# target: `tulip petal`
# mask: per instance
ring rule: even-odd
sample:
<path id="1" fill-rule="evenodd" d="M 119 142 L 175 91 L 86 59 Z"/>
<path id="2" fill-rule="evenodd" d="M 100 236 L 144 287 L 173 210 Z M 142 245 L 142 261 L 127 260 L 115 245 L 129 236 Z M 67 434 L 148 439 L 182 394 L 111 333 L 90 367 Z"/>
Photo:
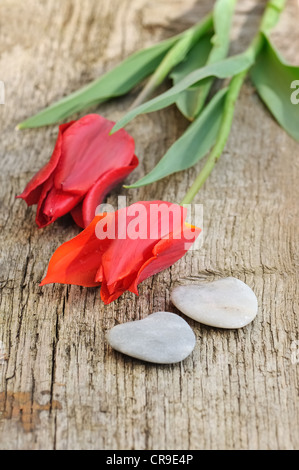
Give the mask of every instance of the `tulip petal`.
<path id="1" fill-rule="evenodd" d="M 68 128 L 76 121 L 72 121 L 68 123 L 59 126 L 59 130 L 57 139 L 55 147 L 52 155 L 50 160 L 31 180 L 27 185 L 25 189 L 21 195 L 16 197 L 24 199 L 28 206 L 38 203 L 43 190 L 43 185 L 53 173 L 58 164 L 61 154 L 62 143 L 63 135 Z"/>
<path id="2" fill-rule="evenodd" d="M 122 130 L 113 136 L 108 135 L 115 123 L 95 114 L 90 114 L 78 120 L 60 126 L 55 148 L 48 164 L 43 167 L 33 178 L 19 197 L 24 199 L 28 205 L 38 204 L 36 222 L 39 227 L 45 227 L 60 217 L 71 211 L 74 219 L 78 225 L 84 228 L 91 222 L 95 215 L 96 209 L 108 192 L 131 172 L 138 164 L 138 160 L 134 153 L 135 141 L 126 131 Z M 82 200 L 86 197 L 86 201 Z"/>
<path id="3" fill-rule="evenodd" d="M 71 210 L 71 215 L 73 219 L 78 226 L 82 228 L 84 228 L 84 224 L 82 208 L 82 202 L 80 202 L 76 207 Z"/>
<path id="4" fill-rule="evenodd" d="M 101 263 L 103 251 L 106 250 L 111 240 L 99 240 L 96 235 L 96 227 L 98 223 L 104 219 L 108 222 L 115 214 L 106 213 L 96 217 L 90 225 L 76 237 L 60 246 L 53 255 L 50 261 L 47 274 L 40 285 L 52 283 L 61 283 L 78 285 L 86 287 L 92 287 L 97 286 L 101 283 L 96 280 L 96 275 Z"/>
<path id="5" fill-rule="evenodd" d="M 74 209 L 71 213 L 76 223 L 83 228 L 89 225 L 95 216 L 97 207 L 101 204 L 105 197 L 110 191 L 114 187 L 123 180 L 137 167 L 139 162 L 137 157 L 134 155 L 132 160 L 128 166 L 112 169 L 110 170 L 100 177 L 88 192 L 81 204 Z"/>
<path id="6" fill-rule="evenodd" d="M 181 230 L 180 238 L 174 237 L 173 234 L 167 238 L 161 239 L 155 246 L 152 253 L 154 255 L 149 259 L 148 259 L 140 269 L 135 280 L 130 287 L 130 291 L 138 295 L 137 285 L 149 277 L 162 271 L 168 268 L 184 256 L 199 235 L 202 230 L 197 227 L 186 224 L 185 223 Z"/>
<path id="7" fill-rule="evenodd" d="M 47 274 L 41 285 L 52 283 L 63 283 L 91 287 L 101 285 L 101 298 L 107 304 L 118 298 L 126 289 L 138 295 L 137 285 L 145 279 L 169 267 L 183 256 L 193 243 L 201 230 L 184 222 L 186 215 L 186 208 L 163 201 L 144 201 L 119 210 L 114 213 L 104 213 L 95 217 L 89 226 L 75 238 L 64 244 L 56 250 L 50 261 Z M 138 237 L 134 237 L 136 227 L 141 225 L 145 229 L 144 233 L 137 231 Z"/>
<path id="8" fill-rule="evenodd" d="M 183 257 L 199 235 L 201 231 L 198 227 L 191 226 L 187 224 L 184 224 L 180 231 L 180 238 L 176 235 L 170 234 L 168 238 L 163 238 L 157 242 L 152 251 L 152 256 L 144 262 L 144 263 L 137 273 L 134 273 L 123 279 L 121 279 L 113 285 L 108 285 L 104 281 L 101 286 L 101 297 L 104 303 L 108 304 L 120 297 L 127 289 L 138 296 L 138 284 L 142 282 L 149 277 L 162 271 L 168 268 L 177 261 Z"/>
<path id="9" fill-rule="evenodd" d="M 111 286 L 135 272 L 136 274 L 146 260 L 152 256 L 152 250 L 158 241 L 169 233 L 179 231 L 187 215 L 187 210 L 181 206 L 163 201 L 143 201 L 132 205 L 124 209 L 117 211 L 116 222 L 116 229 L 117 237 L 109 246 L 103 256 L 102 263 L 105 281 L 108 286 Z M 117 260 L 117 263 L 110 261 Z"/>
<path id="10" fill-rule="evenodd" d="M 97 114 L 90 114 L 78 120 L 64 133 L 60 160 L 56 168 L 54 182 L 56 188 L 69 192 L 82 195 L 87 193 L 97 180 L 104 174 L 114 169 L 121 167 L 130 165 L 134 154 L 135 145 L 134 140 L 126 131 L 122 130 L 111 137 L 109 134 L 115 123 L 108 120 Z"/>
<path id="11" fill-rule="evenodd" d="M 108 286 L 104 281 L 101 285 L 101 298 L 106 305 L 117 299 L 127 290 L 129 290 L 129 288 L 133 280 L 136 275 L 136 273 L 134 273 L 134 274 L 125 279 L 118 282 L 113 286 Z"/>
<path id="12" fill-rule="evenodd" d="M 43 228 L 47 226 L 73 209 L 79 203 L 82 198 L 81 196 L 75 195 L 61 191 L 56 190 L 53 184 L 53 176 L 51 175 L 49 179 L 44 183 L 38 204 L 36 218 L 36 222 L 39 228 Z"/>

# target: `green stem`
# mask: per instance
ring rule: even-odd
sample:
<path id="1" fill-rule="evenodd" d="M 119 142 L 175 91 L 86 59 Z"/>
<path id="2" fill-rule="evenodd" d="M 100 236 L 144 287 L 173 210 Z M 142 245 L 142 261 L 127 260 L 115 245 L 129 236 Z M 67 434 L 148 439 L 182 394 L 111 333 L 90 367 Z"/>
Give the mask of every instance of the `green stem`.
<path id="1" fill-rule="evenodd" d="M 269 0 L 261 22 L 260 28 L 260 32 L 269 33 L 272 28 L 276 25 L 284 8 L 285 8 L 286 0 Z"/>
<path id="2" fill-rule="evenodd" d="M 226 36 L 223 36 L 223 32 L 219 38 L 216 30 L 220 28 L 219 24 L 220 20 L 223 24 L 223 18 L 219 14 L 217 7 L 221 2 L 216 2 L 213 13 L 214 25 L 215 34 L 212 40 L 213 46 L 208 58 L 206 65 L 208 65 L 219 61 L 223 59 L 227 56 L 229 49 L 230 43 L 230 39 L 231 23 L 237 0 L 230 0 L 227 6 L 227 18 L 229 18 L 229 22 L 227 25 L 227 19 L 224 23 L 226 26 Z M 199 116 L 203 108 L 212 86 L 214 81 L 213 77 L 209 78 L 211 79 L 206 80 L 204 84 L 201 85 L 201 92 L 197 104 L 196 111 L 196 115 L 194 115 L 194 119 Z"/>
<path id="3" fill-rule="evenodd" d="M 236 100 L 237 100 L 242 86 L 250 68 L 233 77 L 229 85 L 227 94 L 221 123 L 216 142 L 210 153 L 202 170 L 197 177 L 182 201 L 181 205 L 191 203 L 196 195 L 207 179 L 221 155 L 227 142 L 231 128 L 233 119 Z M 252 54 L 255 60 L 263 45 L 264 41 L 263 33 L 268 34 L 276 24 L 285 5 L 285 0 L 270 0 L 267 5 L 261 22 L 260 29 L 247 50 L 247 54 Z"/>
<path id="4" fill-rule="evenodd" d="M 237 75 L 232 79 L 227 93 L 221 126 L 216 142 L 202 170 L 198 175 L 196 179 L 180 204 L 190 204 L 212 171 L 217 161 L 220 157 L 226 144 L 228 136 L 230 132 L 232 122 L 234 113 L 234 107 L 244 80 L 247 74 L 247 70 Z"/>
<path id="5" fill-rule="evenodd" d="M 188 52 L 197 41 L 213 27 L 213 13 L 210 13 L 199 23 L 186 31 L 182 37 L 170 50 L 166 55 L 145 86 L 132 105 L 131 109 L 138 106 L 148 99 L 159 85 L 163 82 L 170 72 L 178 63 L 182 62 Z"/>

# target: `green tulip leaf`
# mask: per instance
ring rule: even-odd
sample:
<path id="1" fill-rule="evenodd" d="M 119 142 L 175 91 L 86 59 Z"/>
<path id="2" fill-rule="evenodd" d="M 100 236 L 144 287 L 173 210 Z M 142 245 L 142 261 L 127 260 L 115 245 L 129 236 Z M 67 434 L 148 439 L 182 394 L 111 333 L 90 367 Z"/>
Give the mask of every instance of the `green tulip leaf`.
<path id="1" fill-rule="evenodd" d="M 213 29 L 213 15 L 211 14 L 203 19 L 200 23 L 186 31 L 182 37 L 172 46 L 158 66 L 154 73 L 149 79 L 144 87 L 134 102 L 132 107 L 136 107 L 147 100 L 175 67 L 185 61 L 186 57 L 190 51 L 201 39 L 204 36 Z"/>
<path id="2" fill-rule="evenodd" d="M 213 36 L 213 31 L 204 35 L 192 48 L 189 52 L 185 60 L 180 63 L 179 65 L 174 68 L 170 76 L 175 85 L 192 72 L 197 69 L 203 67 L 206 63 L 212 48 L 211 40 Z"/>
<path id="3" fill-rule="evenodd" d="M 141 114 L 153 112 L 165 108 L 176 102 L 181 92 L 182 92 L 206 78 L 215 76 L 222 79 L 230 77 L 248 69 L 254 63 L 254 56 L 250 50 L 244 53 L 230 57 L 219 62 L 207 65 L 192 72 L 174 86 L 162 94 L 131 110 L 121 119 L 117 123 L 112 130 L 111 134 L 123 127 L 136 117 Z"/>
<path id="4" fill-rule="evenodd" d="M 154 168 L 152 171 L 135 183 L 125 187 L 130 188 L 137 188 L 154 182 L 176 172 L 184 170 L 191 167 L 208 153 L 215 142 L 220 127 L 227 89 L 222 89 L 216 94 L 196 120 L 192 123 L 181 137 L 172 145 L 164 156 Z"/>
<path id="5" fill-rule="evenodd" d="M 199 68 L 204 66 L 224 59 L 227 55 L 229 49 L 231 24 L 235 6 L 237 0 L 217 0 L 213 12 L 213 16 L 214 34 L 207 34 L 198 41 L 188 55 L 186 60 L 176 67 L 171 75 L 174 84 L 176 84 L 190 73 Z M 207 78 L 198 85 L 194 86 L 180 94 L 176 102 L 178 108 L 186 118 L 192 121 L 201 111 L 203 107 L 210 90 L 213 83 L 213 79 Z"/>
<path id="6" fill-rule="evenodd" d="M 254 84 L 259 95 L 272 114 L 278 122 L 295 140 L 299 141 L 299 105 L 292 101 L 292 93 L 297 93 L 291 88 L 293 82 L 299 79 L 299 67 L 288 65 L 281 57 L 271 42 L 267 35 L 263 35 L 265 39 L 263 48 L 258 56 L 255 64 L 251 70 L 251 77 Z"/>
<path id="7" fill-rule="evenodd" d="M 170 76 L 175 86 L 178 83 L 189 74 L 195 70 L 205 66 L 212 48 L 211 39 L 212 41 L 213 34 L 205 34 L 190 51 L 185 61 L 178 65 L 173 71 Z M 203 80 L 199 85 L 193 86 L 181 93 L 176 101 L 176 104 L 181 113 L 189 120 L 193 120 L 201 108 L 201 104 L 203 100 L 204 88 Z M 210 82 L 210 78 L 205 80 Z"/>
<path id="8" fill-rule="evenodd" d="M 67 118 L 71 115 L 93 105 L 99 104 L 111 98 L 117 97 L 125 94 L 154 71 L 157 67 L 167 52 L 183 37 L 183 33 L 146 49 L 137 52 L 130 56 L 117 66 L 98 79 L 50 106 L 37 114 L 18 125 L 18 129 L 32 128 L 50 125 L 63 120 Z"/>
<path id="9" fill-rule="evenodd" d="M 213 48 L 210 54 L 209 63 L 213 63 L 223 59 L 227 56 L 229 50 L 231 26 L 236 2 L 236 0 L 217 0 L 214 8 L 213 15 L 213 21 L 215 33 L 212 40 Z"/>

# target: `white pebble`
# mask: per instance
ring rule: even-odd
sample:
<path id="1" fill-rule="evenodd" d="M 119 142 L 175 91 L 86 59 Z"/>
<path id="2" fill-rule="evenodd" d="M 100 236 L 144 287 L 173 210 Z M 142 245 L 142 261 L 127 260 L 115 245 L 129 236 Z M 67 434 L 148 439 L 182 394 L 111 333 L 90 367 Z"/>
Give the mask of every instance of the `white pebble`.
<path id="1" fill-rule="evenodd" d="M 241 328 L 253 321 L 257 314 L 258 308 L 258 304 L 256 296 L 250 287 L 238 279 L 231 277 L 207 283 L 187 285 L 174 288 L 171 295 L 171 299 L 174 305 L 182 312 L 189 317 L 201 323 L 215 327 L 231 329 Z"/>
<path id="2" fill-rule="evenodd" d="M 175 314 L 167 312 L 156 312 L 141 320 L 122 324 L 115 326 L 108 332 L 107 339 L 110 345 L 116 350 L 127 355 L 146 361 L 161 364 L 168 364 L 180 362 L 188 356 L 193 350 L 196 342 L 194 333 L 186 321 L 179 316 Z"/>

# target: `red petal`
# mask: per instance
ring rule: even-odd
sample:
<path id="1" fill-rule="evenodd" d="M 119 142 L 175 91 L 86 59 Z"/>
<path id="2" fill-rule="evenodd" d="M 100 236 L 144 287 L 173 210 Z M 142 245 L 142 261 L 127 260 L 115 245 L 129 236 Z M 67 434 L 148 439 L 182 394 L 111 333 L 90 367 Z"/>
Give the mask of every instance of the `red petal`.
<path id="1" fill-rule="evenodd" d="M 74 209 L 71 213 L 76 223 L 83 228 L 90 224 L 96 214 L 97 207 L 103 202 L 104 198 L 110 191 L 114 187 L 123 180 L 137 167 L 139 162 L 137 157 L 134 155 L 131 163 L 127 166 L 120 168 L 112 169 L 100 177 L 88 192 L 82 203 Z"/>
<path id="2" fill-rule="evenodd" d="M 101 298 L 105 304 L 108 304 L 120 297 L 125 291 L 130 290 L 130 287 L 134 281 L 135 277 L 136 277 L 136 273 L 132 273 L 131 275 L 114 283 L 113 285 L 107 285 L 104 279 L 102 277 L 101 294 Z M 137 294 L 138 296 L 138 291 Z"/>
<path id="3" fill-rule="evenodd" d="M 68 123 L 59 126 L 59 130 L 57 139 L 55 147 L 52 155 L 50 160 L 31 180 L 27 185 L 25 189 L 21 195 L 17 196 L 17 198 L 21 198 L 25 200 L 28 206 L 38 203 L 40 197 L 43 189 L 43 185 L 52 174 L 57 166 L 61 155 L 62 140 L 64 132 L 76 121 L 72 121 Z"/>
<path id="4" fill-rule="evenodd" d="M 191 226 L 185 223 L 181 230 L 181 238 L 178 239 L 173 237 L 173 236 L 167 239 L 165 238 L 159 241 L 155 246 L 153 250 L 153 256 L 145 262 L 139 271 L 135 280 L 130 287 L 130 291 L 138 295 L 137 285 L 149 277 L 160 272 L 165 269 L 169 268 L 171 266 L 177 261 L 183 257 L 199 235 L 202 230 L 197 227 Z"/>
<path id="5" fill-rule="evenodd" d="M 52 283 L 61 283 L 78 285 L 88 287 L 98 286 L 100 283 L 95 280 L 97 272 L 100 266 L 103 252 L 109 244 L 111 240 L 99 240 L 96 236 L 95 232 L 97 223 L 104 219 L 108 222 L 115 214 L 104 214 L 96 216 L 90 225 L 76 237 L 60 246 L 53 255 L 50 261 L 47 274 L 45 278 L 40 285 Z"/>
<path id="6" fill-rule="evenodd" d="M 36 217 L 36 222 L 39 228 L 43 228 L 55 221 L 58 218 L 66 214 L 78 204 L 81 198 L 81 196 L 64 193 L 61 191 L 57 191 L 53 186 L 53 176 L 51 175 L 48 180 L 44 183 L 42 191 L 39 200 Z"/>
<path id="7" fill-rule="evenodd" d="M 158 241 L 169 233 L 179 231 L 187 214 L 187 210 L 181 206 L 163 201 L 147 201 L 134 204 L 124 209 L 117 211 L 116 222 L 116 231 L 117 237 L 109 246 L 103 256 L 102 261 L 105 283 L 109 286 L 113 285 L 137 272 L 148 258 L 152 256 L 152 250 Z M 127 234 L 130 229 L 130 224 L 136 221 L 136 217 L 135 210 L 140 213 L 140 225 L 143 225 L 144 233 L 144 238 L 131 239 L 134 232 Z M 166 209 L 164 216 L 157 212 L 156 216 L 151 217 L 151 213 L 152 208 Z M 173 221 L 168 219 L 169 210 L 174 211 L 176 216 Z"/>
<path id="8" fill-rule="evenodd" d="M 82 228 L 84 228 L 84 224 L 82 208 L 83 202 L 80 202 L 75 208 L 71 210 L 71 215 L 73 219 L 78 226 Z"/>
<path id="9" fill-rule="evenodd" d="M 110 293 L 110 292 L 106 284 L 104 283 L 102 283 L 101 288 L 101 298 L 106 305 L 114 301 L 120 297 L 127 289 L 122 286 L 119 287 L 114 289 L 113 293 Z"/>
<path id="10" fill-rule="evenodd" d="M 73 124 L 64 134 L 60 161 L 55 172 L 55 176 L 54 183 L 56 188 L 83 195 L 89 191 L 91 187 L 102 175 L 114 169 L 121 168 L 125 166 L 129 166 L 134 155 L 134 139 L 123 129 L 110 136 L 109 133 L 115 123 L 104 118 L 96 114 L 92 114 L 84 117 Z"/>
<path id="11" fill-rule="evenodd" d="M 143 265 L 140 269 L 139 272 L 117 282 L 113 286 L 109 286 L 104 282 L 102 283 L 101 290 L 101 297 L 104 303 L 108 304 L 120 297 L 126 290 L 128 290 L 138 295 L 137 285 L 149 277 L 168 268 L 178 260 L 183 257 L 198 236 L 201 230 L 196 227 L 192 227 L 185 223 L 180 232 L 181 239 L 174 238 L 173 233 L 169 240 L 167 237 L 157 242 L 152 251 L 152 255 Z"/>
<path id="12" fill-rule="evenodd" d="M 135 232 L 128 233 L 131 222 L 135 220 L 134 212 L 138 204 L 120 210 L 115 213 L 106 213 L 96 217 L 88 227 L 76 237 L 57 249 L 50 261 L 46 278 L 42 281 L 41 285 L 55 282 L 60 283 L 74 284 L 89 287 L 96 286 L 102 283 L 101 296 L 105 304 L 117 299 L 126 289 L 138 294 L 137 285 L 148 277 L 170 266 L 183 256 L 200 233 L 200 229 L 181 222 L 186 216 L 186 211 L 183 207 L 161 201 L 139 202 L 143 212 L 139 223 L 146 225 L 145 240 L 128 238 Z M 152 227 L 148 227 L 152 208 L 155 203 L 160 209 L 162 205 L 170 210 L 175 207 L 181 217 L 172 220 L 169 227 L 175 229 L 169 234 L 168 221 L 165 216 L 158 215 L 152 221 Z M 157 237 L 152 239 L 150 229 L 157 228 Z"/>

